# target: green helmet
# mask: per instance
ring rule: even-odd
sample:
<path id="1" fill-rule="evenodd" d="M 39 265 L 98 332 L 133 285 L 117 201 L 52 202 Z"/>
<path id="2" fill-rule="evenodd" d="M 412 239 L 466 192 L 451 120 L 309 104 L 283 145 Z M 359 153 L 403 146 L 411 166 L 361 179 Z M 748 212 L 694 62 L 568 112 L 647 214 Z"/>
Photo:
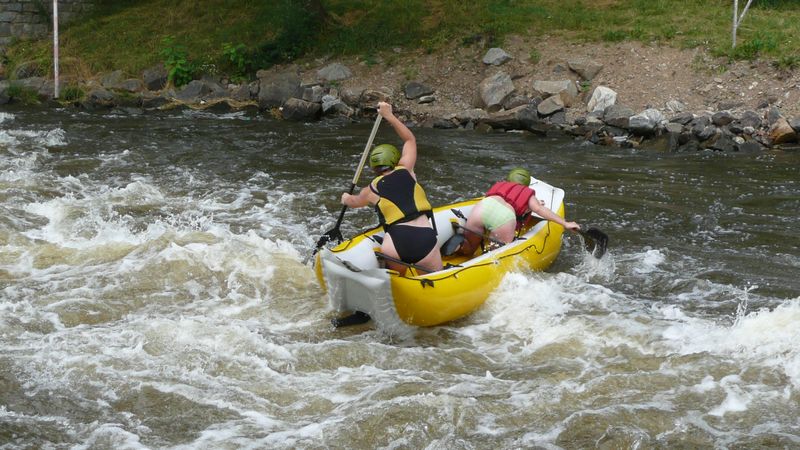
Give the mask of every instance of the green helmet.
<path id="1" fill-rule="evenodd" d="M 388 144 L 382 144 L 377 146 L 370 152 L 369 163 L 371 168 L 380 167 L 395 167 L 399 160 L 401 155 L 399 150 L 394 145 Z"/>
<path id="2" fill-rule="evenodd" d="M 528 186 L 531 180 L 531 175 L 529 171 L 523 168 L 518 167 L 511 170 L 508 174 L 505 180 L 512 182 Z"/>

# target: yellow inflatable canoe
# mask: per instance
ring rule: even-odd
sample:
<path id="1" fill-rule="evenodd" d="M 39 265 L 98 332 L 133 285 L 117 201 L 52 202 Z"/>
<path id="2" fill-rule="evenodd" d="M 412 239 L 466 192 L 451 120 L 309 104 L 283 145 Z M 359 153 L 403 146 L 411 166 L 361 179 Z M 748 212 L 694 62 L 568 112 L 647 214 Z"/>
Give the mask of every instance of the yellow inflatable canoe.
<path id="1" fill-rule="evenodd" d="M 381 268 L 376 253 L 379 249 L 384 230 L 380 227 L 369 230 L 330 249 L 323 249 L 316 255 L 315 270 L 320 284 L 327 294 L 331 307 L 337 312 L 358 311 L 368 314 L 382 327 L 390 328 L 395 324 L 402 323 L 415 326 L 434 326 L 466 316 L 481 306 L 507 273 L 516 270 L 543 270 L 549 267 L 559 254 L 564 228 L 555 223 L 540 219 L 527 227 L 514 242 L 484 253 L 479 248 L 472 258 L 454 255 L 443 257 L 445 269 L 420 276 L 412 267 L 402 276 L 393 270 Z M 472 208 L 480 199 L 434 208 L 440 247 L 456 232 L 452 224 L 460 215 L 468 216 Z M 536 192 L 537 198 L 558 215 L 564 217 L 564 191 L 532 178 L 531 186 Z"/>

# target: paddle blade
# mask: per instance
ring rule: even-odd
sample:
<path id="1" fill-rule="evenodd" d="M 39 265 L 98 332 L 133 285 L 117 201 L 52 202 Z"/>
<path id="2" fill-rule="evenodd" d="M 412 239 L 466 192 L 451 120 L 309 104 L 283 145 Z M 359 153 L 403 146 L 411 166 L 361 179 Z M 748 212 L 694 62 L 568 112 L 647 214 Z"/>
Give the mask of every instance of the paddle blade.
<path id="1" fill-rule="evenodd" d="M 320 251 L 324 247 L 330 242 L 336 244 L 340 243 L 344 240 L 342 235 L 338 227 L 337 227 L 330 230 L 321 236 L 317 242 L 315 249 L 312 254 L 313 255 Z"/>
<path id="2" fill-rule="evenodd" d="M 581 236 L 584 238 L 584 243 L 586 250 L 596 258 L 600 259 L 606 253 L 608 242 L 608 236 L 598 229 L 593 227 L 588 229 L 586 232 L 580 231 Z"/>

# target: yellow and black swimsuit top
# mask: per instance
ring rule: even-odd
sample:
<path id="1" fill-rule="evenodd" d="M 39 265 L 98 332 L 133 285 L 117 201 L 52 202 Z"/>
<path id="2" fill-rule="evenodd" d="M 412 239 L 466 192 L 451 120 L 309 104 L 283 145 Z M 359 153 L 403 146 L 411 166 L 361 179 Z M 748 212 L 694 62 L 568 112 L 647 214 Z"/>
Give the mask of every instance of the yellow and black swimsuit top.
<path id="1" fill-rule="evenodd" d="M 370 184 L 370 189 L 381 198 L 375 206 L 381 224 L 386 228 L 392 225 L 412 220 L 423 214 L 432 215 L 432 208 L 422 187 L 405 167 L 397 165 L 391 173 L 376 177 Z"/>

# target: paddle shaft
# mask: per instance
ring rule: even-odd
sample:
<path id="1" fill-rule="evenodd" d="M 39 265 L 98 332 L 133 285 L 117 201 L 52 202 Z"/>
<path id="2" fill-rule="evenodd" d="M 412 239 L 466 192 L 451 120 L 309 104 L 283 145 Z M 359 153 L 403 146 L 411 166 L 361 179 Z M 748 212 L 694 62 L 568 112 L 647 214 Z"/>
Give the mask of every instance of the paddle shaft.
<path id="1" fill-rule="evenodd" d="M 362 172 L 373 142 L 378 130 L 382 117 L 380 114 L 378 114 L 363 152 L 357 169 L 350 186 L 348 193 L 352 195 Z M 347 208 L 347 205 L 343 205 L 336 223 L 334 229 L 338 229 L 340 226 Z"/>

